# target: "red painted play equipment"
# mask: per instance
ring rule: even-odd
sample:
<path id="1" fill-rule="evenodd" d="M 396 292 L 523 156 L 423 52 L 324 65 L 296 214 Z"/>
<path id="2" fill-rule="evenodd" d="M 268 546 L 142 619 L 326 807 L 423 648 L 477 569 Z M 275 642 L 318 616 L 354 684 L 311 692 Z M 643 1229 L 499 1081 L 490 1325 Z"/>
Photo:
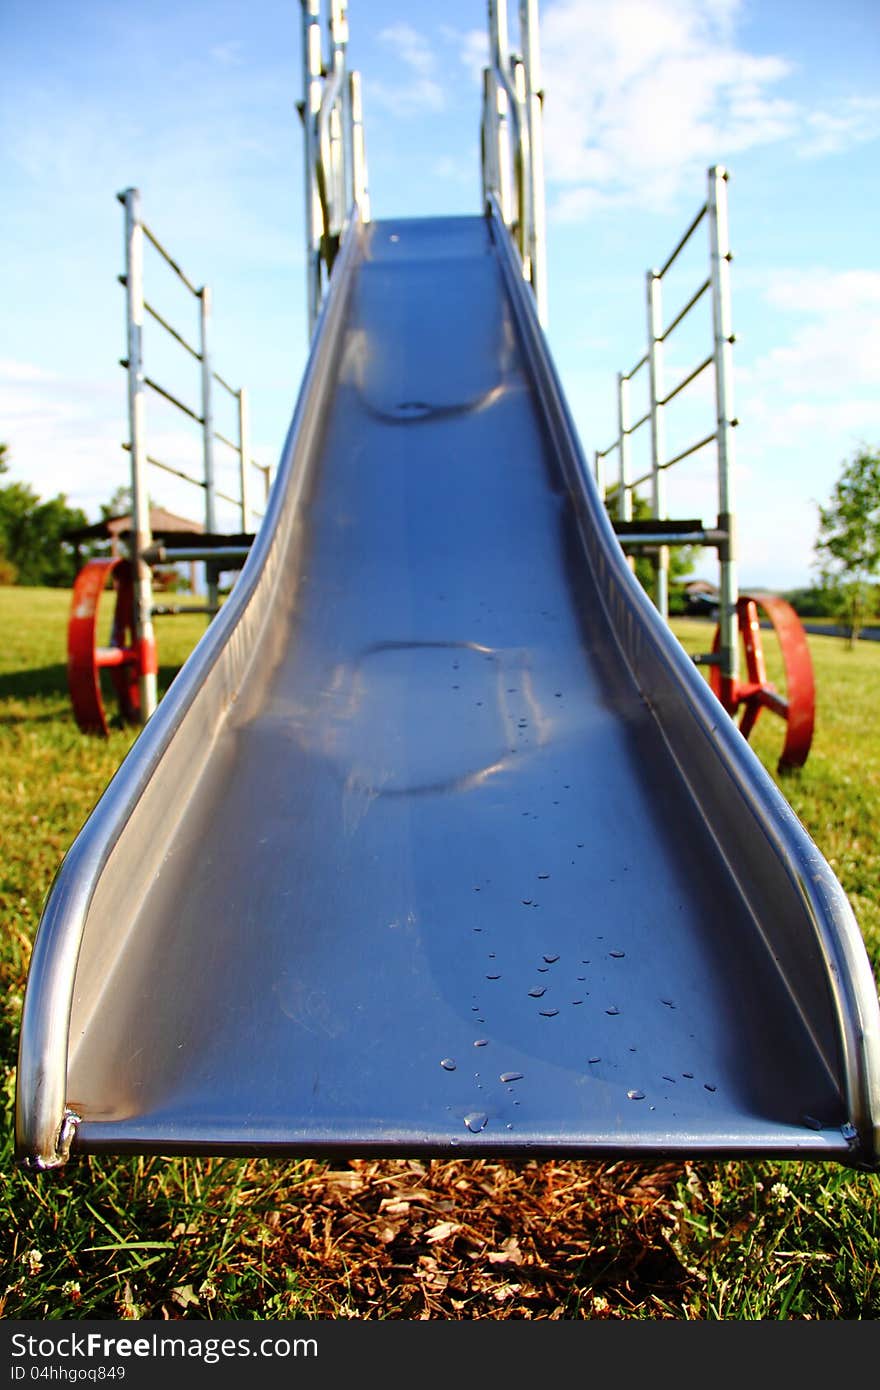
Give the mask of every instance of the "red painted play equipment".
<path id="1" fill-rule="evenodd" d="M 91 559 L 77 575 L 74 585 L 68 631 L 68 685 L 76 721 L 81 731 L 107 736 L 108 724 L 100 682 L 100 669 L 109 668 L 123 723 L 138 723 L 140 718 L 139 678 L 144 671 L 156 671 L 156 645 L 137 640 L 134 631 L 134 599 L 131 562 L 121 557 Z M 115 602 L 109 644 L 101 647 L 98 641 L 98 615 L 101 596 L 110 580 L 114 586 Z"/>
<path id="2" fill-rule="evenodd" d="M 714 692 L 730 715 L 735 717 L 742 707 L 739 727 L 745 738 L 749 737 L 762 709 L 768 709 L 786 722 L 785 741 L 778 765 L 779 772 L 803 767 L 809 752 L 814 729 L 815 693 L 812 663 L 804 629 L 796 612 L 787 601 L 774 594 L 740 594 L 737 604 L 738 626 L 745 652 L 746 680 L 725 677 L 717 665 L 710 668 L 710 683 Z M 768 679 L 762 640 L 759 610 L 766 614 L 778 639 L 784 668 L 786 695 L 782 695 Z M 720 643 L 720 627 L 716 632 L 713 651 L 717 653 Z"/>

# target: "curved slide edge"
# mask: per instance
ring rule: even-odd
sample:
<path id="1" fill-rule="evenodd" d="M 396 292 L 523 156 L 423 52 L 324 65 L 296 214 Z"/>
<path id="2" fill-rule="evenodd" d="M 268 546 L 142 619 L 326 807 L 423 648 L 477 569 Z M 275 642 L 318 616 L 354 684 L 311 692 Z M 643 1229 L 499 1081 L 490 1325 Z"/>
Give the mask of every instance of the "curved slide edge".
<path id="1" fill-rule="evenodd" d="M 857 921 L 842 886 L 779 789 L 710 688 L 632 574 L 592 478 L 530 292 L 524 280 L 497 203 L 492 198 L 488 209 L 505 279 L 547 426 L 578 505 L 581 535 L 599 593 L 624 656 L 701 808 L 715 827 L 716 838 L 759 922 L 774 922 L 783 879 L 806 913 L 824 969 L 823 980 L 810 979 L 802 964 L 803 924 L 793 922 L 769 943 L 815 1041 L 842 1089 L 850 1119 L 844 1128 L 854 1166 L 880 1168 L 880 1010 L 876 982 Z M 820 995 L 830 990 L 832 1017 L 826 1019 L 828 1003 Z"/>
<path id="2" fill-rule="evenodd" d="M 773 782 L 632 576 L 591 478 L 534 307 L 497 210 L 489 208 L 492 233 L 544 424 L 575 499 L 585 553 L 616 641 L 737 882 L 794 1002 L 845 1100 L 847 1161 L 865 1167 L 878 1166 L 880 1150 L 880 1006 L 864 943 L 842 887 Z M 66 1094 L 70 1020 L 77 966 L 85 924 L 99 881 L 127 874 L 123 854 L 113 854 L 132 816 L 183 797 L 182 777 L 195 782 L 208 763 L 218 733 L 256 660 L 272 664 L 266 641 L 270 614 L 281 590 L 281 561 L 297 519 L 306 459 L 321 437 L 344 334 L 347 304 L 362 254 L 363 230 L 356 218 L 348 226 L 327 295 L 266 517 L 233 594 L 200 642 L 122 765 L 62 864 L 37 936 L 25 1000 L 19 1055 L 16 1138 L 19 1159 L 38 1170 L 63 1164 L 77 1127 Z M 164 847 L 144 847 L 138 871 L 146 882 Z"/>
<path id="3" fill-rule="evenodd" d="M 26 1166 L 42 1171 L 65 1163 L 78 1119 L 67 1107 L 68 1042 L 77 963 L 88 913 L 96 887 L 136 806 L 153 793 L 162 779 L 163 761 L 174 743 L 176 774 L 195 780 L 209 757 L 214 737 L 256 657 L 279 585 L 281 555 L 296 513 L 298 487 L 304 471 L 297 466 L 322 430 L 329 388 L 344 329 L 347 300 L 359 258 L 364 229 L 356 212 L 348 223 L 313 339 L 313 344 L 266 513 L 236 585 L 117 771 L 59 868 L 35 940 L 26 990 L 19 1044 L 16 1099 L 16 1154 Z"/>

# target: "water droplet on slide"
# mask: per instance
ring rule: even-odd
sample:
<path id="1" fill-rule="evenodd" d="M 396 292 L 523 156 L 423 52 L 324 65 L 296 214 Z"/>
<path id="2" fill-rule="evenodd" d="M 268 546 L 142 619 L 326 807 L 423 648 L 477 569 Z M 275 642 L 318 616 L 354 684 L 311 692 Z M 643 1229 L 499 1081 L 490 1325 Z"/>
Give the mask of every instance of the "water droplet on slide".
<path id="1" fill-rule="evenodd" d="M 450 1058 L 445 1058 L 441 1060 L 440 1064 L 442 1068 L 448 1071 L 454 1071 L 457 1065 L 454 1059 Z"/>
<path id="2" fill-rule="evenodd" d="M 628 1098 L 635 1100 L 641 1100 L 645 1098 L 645 1093 L 638 1089 L 631 1089 L 627 1091 Z"/>
<path id="3" fill-rule="evenodd" d="M 470 1112 L 464 1119 L 465 1126 L 473 1133 L 478 1133 L 488 1124 L 488 1116 L 482 1112 Z"/>
<path id="4" fill-rule="evenodd" d="M 523 1079 L 523 1073 L 515 1071 L 512 1071 L 501 1073 L 499 1079 L 502 1083 L 506 1084 Z"/>

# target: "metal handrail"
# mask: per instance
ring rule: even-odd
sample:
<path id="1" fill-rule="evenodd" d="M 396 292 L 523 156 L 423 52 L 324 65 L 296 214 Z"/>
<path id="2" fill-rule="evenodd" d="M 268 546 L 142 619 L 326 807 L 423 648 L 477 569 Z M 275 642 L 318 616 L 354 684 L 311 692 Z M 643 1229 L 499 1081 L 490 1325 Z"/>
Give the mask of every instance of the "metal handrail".
<path id="1" fill-rule="evenodd" d="M 307 311 L 310 337 L 314 332 L 322 302 L 338 252 L 341 236 L 355 209 L 362 223 L 370 220 L 360 74 L 347 70 L 347 0 L 329 0 L 330 59 L 326 64 L 322 55 L 321 16 L 325 0 L 301 0 L 304 98 L 299 107 L 303 122 L 307 253 Z"/>
<path id="2" fill-rule="evenodd" d="M 533 286 L 540 322 L 546 326 L 546 254 L 543 159 L 541 120 L 543 98 L 538 75 L 539 58 L 537 0 L 519 0 L 519 34 L 523 57 L 508 51 L 507 0 L 488 0 L 490 60 L 484 71 L 483 105 L 481 126 L 483 199 L 487 207 L 494 196 L 502 218 L 517 246 L 523 277 Z M 508 121 L 512 122 L 513 140 L 509 140 Z M 512 173 L 513 191 L 509 197 Z"/>
<path id="3" fill-rule="evenodd" d="M 708 210 L 708 203 L 704 203 L 697 213 L 686 231 L 677 244 L 675 248 L 659 271 L 656 272 L 657 278 L 663 278 L 694 233 Z"/>
<path id="4" fill-rule="evenodd" d="M 738 422 L 732 411 L 732 363 L 730 354 L 735 338 L 730 326 L 729 267 L 732 257 L 728 244 L 726 193 L 727 171 L 718 165 L 708 169 L 708 197 L 660 269 L 647 272 L 648 350 L 629 372 L 617 374 L 618 402 L 618 435 L 611 445 L 594 453 L 594 478 L 601 495 L 605 496 L 605 460 L 616 450 L 619 456 L 619 477 L 614 489 L 619 520 L 631 520 L 633 491 L 648 481 L 652 484 L 652 513 L 658 520 L 666 518 L 664 477 L 669 468 L 714 442 L 717 446 L 718 525 L 705 531 L 718 550 L 720 570 L 719 663 L 724 679 L 736 680 L 739 655 L 736 612 L 737 597 L 731 432 Z M 716 428 L 672 457 L 666 458 L 664 409 L 710 366 L 715 367 Z M 713 351 L 668 391 L 663 386 L 662 349 L 667 339 L 708 291 L 712 293 Z M 661 281 L 705 218 L 709 223 L 710 273 L 664 328 L 661 316 Z M 632 479 L 629 466 L 629 439 L 648 421 L 651 425 L 651 471 Z M 631 379 L 647 364 L 650 378 L 650 408 L 636 423 L 630 423 L 628 386 Z M 668 617 L 668 548 L 669 540 L 658 549 L 656 575 L 656 604 L 662 615 Z"/>
<path id="5" fill-rule="evenodd" d="M 135 558 L 135 604 L 134 625 L 136 638 L 151 650 L 154 644 L 152 624 L 152 581 L 149 566 L 142 559 L 152 542 L 145 465 L 150 464 L 204 491 L 205 531 L 216 533 L 216 501 L 221 500 L 241 509 L 241 533 L 251 532 L 250 466 L 261 467 L 268 491 L 269 472 L 250 457 L 247 394 L 245 388 L 233 388 L 212 366 L 209 347 L 211 316 L 211 292 L 209 286 L 196 287 L 140 216 L 140 193 L 133 187 L 117 195 L 126 212 L 126 273 L 118 277 L 126 292 L 128 354 L 120 360 L 128 375 L 129 442 L 123 445 L 130 454 L 133 525 L 132 553 Z M 144 394 L 148 388 L 201 427 L 204 475 L 198 478 L 147 453 L 145 442 L 145 417 Z M 143 371 L 143 324 L 145 312 L 201 365 L 201 411 L 194 409 Z M 143 242 L 146 237 L 199 303 L 200 346 L 198 350 L 144 297 L 143 269 Z M 214 473 L 214 442 L 218 439 L 239 455 L 239 497 L 217 490 Z M 214 428 L 212 395 L 215 382 L 238 403 L 239 440 L 237 444 Z M 141 677 L 140 715 L 145 722 L 155 710 L 158 696 L 155 672 L 145 670 Z M 216 607 L 217 571 L 208 569 L 209 607 Z"/>

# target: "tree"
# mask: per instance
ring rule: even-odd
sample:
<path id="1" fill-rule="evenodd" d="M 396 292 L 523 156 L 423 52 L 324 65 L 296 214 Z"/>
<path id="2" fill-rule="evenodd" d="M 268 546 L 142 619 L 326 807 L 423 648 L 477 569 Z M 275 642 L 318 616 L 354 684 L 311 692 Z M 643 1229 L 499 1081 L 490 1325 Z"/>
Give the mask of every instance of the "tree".
<path id="1" fill-rule="evenodd" d="M 0 488 L 0 582 L 61 587 L 71 586 L 75 575 L 75 561 L 73 549 L 63 538 L 69 529 L 87 525 L 87 517 L 81 509 L 69 507 L 63 494 L 44 502 L 27 484 L 10 483 Z M 7 472 L 6 446 L 0 446 L 0 472 Z"/>
<path id="2" fill-rule="evenodd" d="M 108 502 L 100 505 L 101 520 L 105 520 L 115 517 L 128 515 L 132 510 L 132 490 L 130 485 L 120 485 L 115 490 Z"/>
<path id="3" fill-rule="evenodd" d="M 872 591 L 871 580 L 880 573 L 880 452 L 863 446 L 843 465 L 827 506 L 819 506 L 819 532 L 815 545 L 818 568 L 823 582 L 838 595 L 839 607 L 849 625 L 849 646 L 854 646 L 869 608 Z"/>

